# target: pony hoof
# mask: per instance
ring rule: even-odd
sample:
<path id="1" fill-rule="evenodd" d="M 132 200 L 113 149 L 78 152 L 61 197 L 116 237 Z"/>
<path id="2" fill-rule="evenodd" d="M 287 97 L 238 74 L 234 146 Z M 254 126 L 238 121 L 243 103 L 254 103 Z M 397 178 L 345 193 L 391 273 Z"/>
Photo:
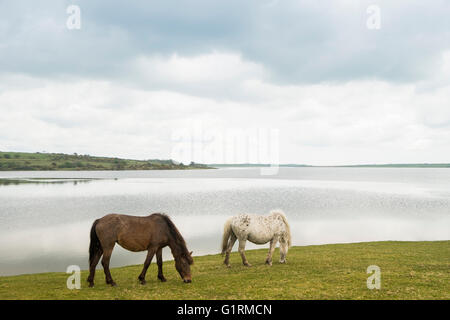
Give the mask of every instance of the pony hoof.
<path id="1" fill-rule="evenodd" d="M 113 281 L 108 283 L 106 283 L 112 286 L 113 287 L 117 287 L 117 284 Z"/>
<path id="2" fill-rule="evenodd" d="M 265 264 L 269 266 L 272 266 L 272 262 L 268 261 L 266 261 Z"/>
<path id="3" fill-rule="evenodd" d="M 162 277 L 160 278 L 159 276 L 158 279 L 162 282 L 166 282 L 167 281 L 166 278 Z"/>
<path id="4" fill-rule="evenodd" d="M 244 266 L 249 267 L 253 266 L 249 263 L 245 263 Z"/>
<path id="5" fill-rule="evenodd" d="M 94 283 L 92 282 L 90 282 L 88 286 L 89 287 L 91 288 L 94 287 Z"/>
<path id="6" fill-rule="evenodd" d="M 140 280 L 140 284 L 143 285 L 147 284 L 146 283 L 146 280 Z"/>

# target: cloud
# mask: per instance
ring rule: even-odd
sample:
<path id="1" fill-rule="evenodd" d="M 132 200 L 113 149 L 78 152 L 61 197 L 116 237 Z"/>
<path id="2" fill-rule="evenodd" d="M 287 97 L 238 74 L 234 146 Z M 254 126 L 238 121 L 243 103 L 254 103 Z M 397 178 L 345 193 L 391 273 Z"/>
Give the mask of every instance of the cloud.
<path id="1" fill-rule="evenodd" d="M 325 3 L 310 0 L 298 1 L 228 1 L 219 4 L 204 0 L 155 2 L 135 1 L 131 5 L 122 1 L 78 1 L 81 10 L 82 30 L 68 30 L 66 9 L 73 1 L 42 1 L 38 3 L 19 1 L 0 3 L 0 150 L 72 152 L 138 158 L 170 158 L 173 149 L 172 132 L 198 121 L 207 129 L 225 132 L 232 128 L 274 128 L 280 130 L 280 161 L 319 164 L 383 162 L 448 162 L 450 139 L 450 8 L 444 0 L 439 0 L 426 5 L 419 1 L 377 1 L 381 11 L 381 30 L 368 30 L 366 25 L 368 1 L 358 2 L 343 0 Z"/>
<path id="2" fill-rule="evenodd" d="M 43 76 L 72 75 L 111 79 L 111 77 L 123 78 L 139 57 L 168 56 L 176 55 L 192 58 L 208 54 L 215 51 L 239 53 L 243 59 L 265 67 L 273 82 L 280 84 L 318 83 L 326 81 L 337 82 L 365 79 L 409 83 L 431 78 L 440 68 L 439 60 L 443 52 L 450 49 L 450 9 L 445 0 L 439 0 L 426 5 L 419 1 L 378 1 L 381 12 L 381 29 L 376 31 L 367 29 L 366 22 L 368 16 L 366 9 L 373 1 L 358 2 L 343 0 L 324 3 L 310 0 L 274 2 L 270 1 L 229 1 L 218 4 L 206 0 L 153 2 L 135 1 L 131 5 L 122 1 L 78 1 L 81 10 L 82 28 L 75 31 L 67 30 L 65 24 L 68 16 L 65 10 L 71 2 L 42 1 L 35 3 L 20 1 L 1 3 L 0 18 L 0 68 L 5 72 L 17 72 Z"/>
<path id="3" fill-rule="evenodd" d="M 138 57 L 130 64 L 128 81 L 139 87 L 153 90 L 162 88 L 172 90 L 209 97 L 237 99 L 246 95 L 242 87 L 249 81 L 261 80 L 267 77 L 267 73 L 263 66 L 250 61 L 244 61 L 239 53 L 223 52 L 213 51 L 208 53 L 192 56 L 182 56 L 176 53 L 166 56 L 142 56 Z"/>
<path id="4" fill-rule="evenodd" d="M 5 90 L 0 92 L 0 111 L 2 115 L 0 131 L 2 149 L 15 149 L 19 146 L 28 151 L 42 151 L 73 152 L 143 159 L 152 158 L 170 158 L 176 143 L 172 138 L 174 131 L 183 128 L 191 131 L 193 122 L 201 123 L 205 136 L 212 132 L 226 133 L 235 128 L 246 130 L 261 128 L 274 128 L 280 131 L 280 159 L 281 163 L 296 162 L 319 164 L 330 164 L 380 162 L 446 162 L 445 155 L 450 153 L 450 132 L 448 124 L 439 120 L 448 119 L 449 87 L 427 92 L 417 92 L 414 85 L 398 84 L 376 81 L 357 81 L 340 84 L 282 86 L 254 78 L 255 72 L 241 73 L 243 83 L 251 82 L 251 93 L 260 93 L 262 100 L 245 99 L 233 101 L 168 90 L 150 90 L 124 86 L 120 83 L 78 79 L 75 83 L 61 83 L 49 80 L 27 79 L 28 87 Z M 191 70 L 203 57 L 192 59 L 177 57 L 183 63 L 193 63 L 184 70 Z M 221 80 L 228 82 L 241 68 L 241 63 L 236 63 L 233 70 L 226 70 L 233 76 Z M 165 61 L 157 60 L 157 64 L 171 66 L 173 57 Z M 430 110 L 441 117 L 427 116 Z M 208 79 L 199 77 L 197 83 L 204 83 Z M 201 157 L 191 160 L 202 161 Z M 231 61 L 241 61 L 234 57 Z"/>

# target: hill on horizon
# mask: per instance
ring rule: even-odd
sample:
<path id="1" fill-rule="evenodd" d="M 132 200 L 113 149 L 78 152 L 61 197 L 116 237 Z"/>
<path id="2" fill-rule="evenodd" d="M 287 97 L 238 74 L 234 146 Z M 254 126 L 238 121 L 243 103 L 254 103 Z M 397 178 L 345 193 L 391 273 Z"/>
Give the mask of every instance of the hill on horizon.
<path id="1" fill-rule="evenodd" d="M 115 157 L 103 157 L 86 155 L 57 153 L 42 153 L 38 152 L 34 153 L 20 152 L 6 152 L 0 151 L 0 171 L 17 171 L 21 170 L 25 171 L 44 170 L 137 170 L 169 170 L 176 169 L 180 170 L 189 169 L 205 169 L 209 168 L 208 166 L 191 162 L 188 166 L 174 161 L 170 159 L 166 160 L 153 159 L 147 160 L 141 160 L 123 159 Z"/>

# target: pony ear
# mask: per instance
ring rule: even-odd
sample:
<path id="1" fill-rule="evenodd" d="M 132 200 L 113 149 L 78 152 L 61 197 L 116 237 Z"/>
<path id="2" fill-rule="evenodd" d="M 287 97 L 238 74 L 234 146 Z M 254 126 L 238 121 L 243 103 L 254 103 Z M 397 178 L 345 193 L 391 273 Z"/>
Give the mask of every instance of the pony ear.
<path id="1" fill-rule="evenodd" d="M 188 260 L 190 265 L 191 265 L 195 262 L 194 261 L 192 257 L 192 255 L 193 251 L 189 252 Z"/>

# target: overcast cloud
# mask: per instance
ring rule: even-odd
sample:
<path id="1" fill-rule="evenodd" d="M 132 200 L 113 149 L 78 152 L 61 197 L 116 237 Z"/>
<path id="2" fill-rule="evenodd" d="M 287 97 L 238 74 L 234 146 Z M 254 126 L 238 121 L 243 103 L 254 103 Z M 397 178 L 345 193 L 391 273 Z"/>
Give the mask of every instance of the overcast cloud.
<path id="1" fill-rule="evenodd" d="M 113 156 L 142 159 L 169 158 L 173 155 L 173 131 L 200 123 L 205 131 L 225 132 L 233 128 L 273 128 L 279 130 L 279 159 L 281 163 L 335 164 L 378 163 L 450 162 L 450 4 L 447 0 L 423 1 L 214 1 L 9 1 L 0 0 L 0 151 L 41 151 Z M 66 8 L 73 3 L 81 8 L 81 30 L 68 30 Z M 381 10 L 381 29 L 372 31 L 366 27 L 368 5 L 377 5 Z M 193 161 L 205 160 L 194 155 Z"/>

